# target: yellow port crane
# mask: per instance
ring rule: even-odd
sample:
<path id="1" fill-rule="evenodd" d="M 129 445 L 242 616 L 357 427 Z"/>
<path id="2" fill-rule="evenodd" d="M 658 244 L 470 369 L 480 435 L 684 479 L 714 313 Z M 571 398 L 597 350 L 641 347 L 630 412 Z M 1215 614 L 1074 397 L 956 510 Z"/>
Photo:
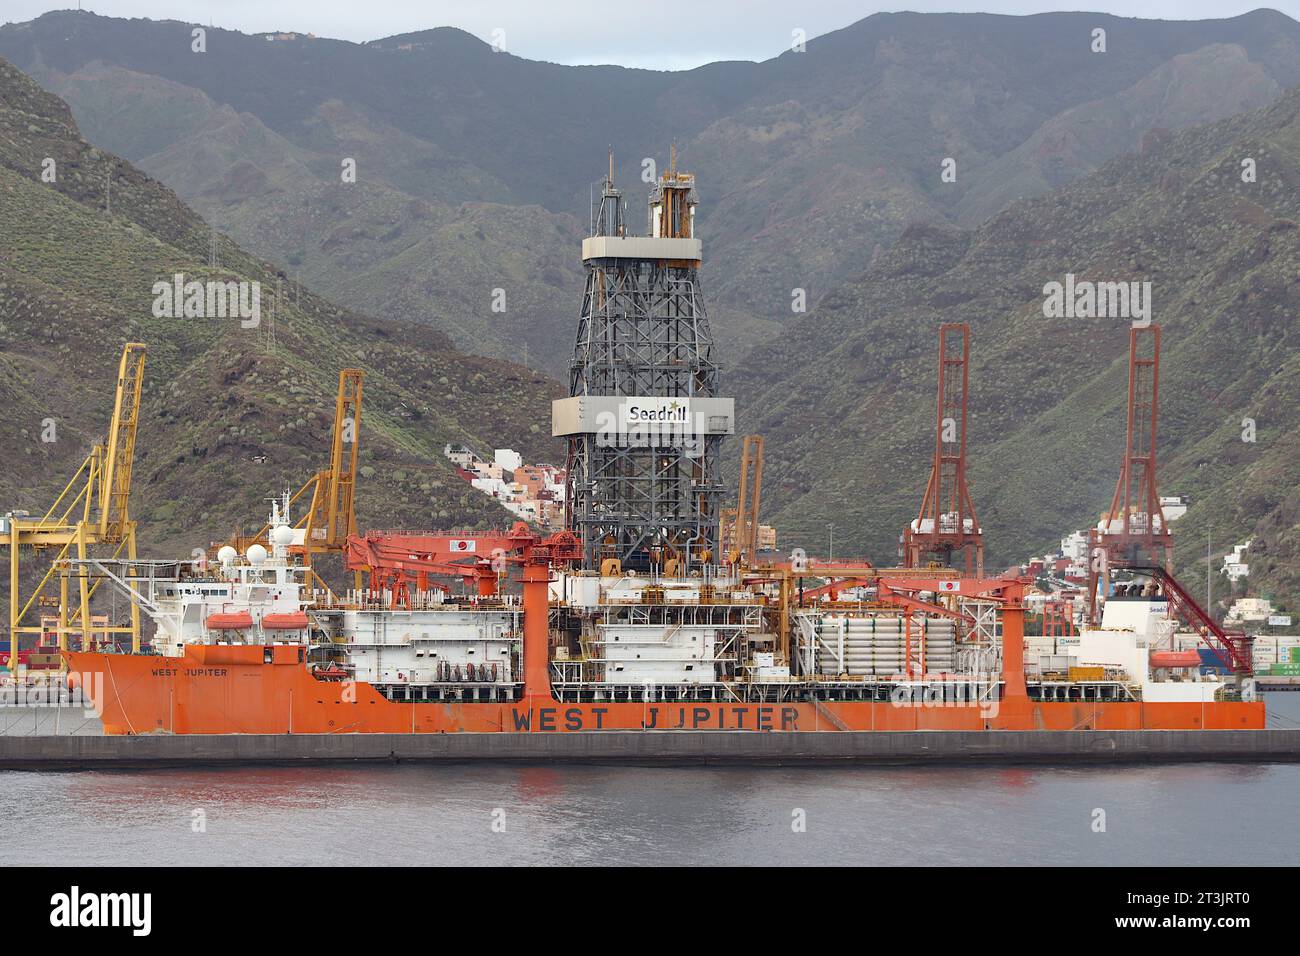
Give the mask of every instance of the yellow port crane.
<path id="1" fill-rule="evenodd" d="M 68 633 L 80 633 L 82 650 L 92 648 L 92 633 L 130 633 L 133 651 L 140 651 L 140 609 L 132 602 L 130 625 L 118 627 L 112 621 L 96 622 L 90 614 L 91 602 L 102 579 L 91 583 L 85 562 L 92 549 L 109 548 L 112 559 L 119 559 L 125 549 L 128 561 L 136 560 L 136 523 L 130 518 L 129 501 L 146 350 L 143 343 L 127 343 L 123 348 L 117 378 L 114 406 L 105 444 L 95 444 L 87 458 L 43 516 L 35 520 L 25 512 L 12 512 L 0 519 L 0 541 L 9 548 L 10 577 L 9 596 L 10 669 L 17 674 L 20 633 L 44 633 L 43 624 L 23 625 L 24 618 L 41 600 L 54 575 L 74 556 L 78 561 L 74 575 L 78 590 L 76 608 L 69 612 L 69 574 L 61 574 L 57 632 L 60 650 L 66 650 Z M 57 549 L 50 567 L 25 601 L 20 588 L 20 563 L 24 547 L 36 553 Z"/>
<path id="2" fill-rule="evenodd" d="M 737 507 L 723 509 L 721 513 L 720 550 L 730 563 L 750 567 L 754 563 L 758 542 L 764 447 L 764 438 L 760 435 L 745 435 L 742 440 L 741 464 Z"/>
<path id="3" fill-rule="evenodd" d="M 327 590 L 328 586 L 311 567 L 313 554 L 346 552 L 347 537 L 357 532 L 354 504 L 359 455 L 359 438 L 364 373 L 359 369 L 343 369 L 339 376 L 329 467 L 313 474 L 289 500 L 289 506 L 307 501 L 307 509 L 293 527 L 301 533 L 301 544 L 293 547 L 301 550 L 308 577 Z M 268 545 L 271 528 L 268 522 L 253 536 L 236 536 L 228 543 L 243 553 L 254 544 Z"/>

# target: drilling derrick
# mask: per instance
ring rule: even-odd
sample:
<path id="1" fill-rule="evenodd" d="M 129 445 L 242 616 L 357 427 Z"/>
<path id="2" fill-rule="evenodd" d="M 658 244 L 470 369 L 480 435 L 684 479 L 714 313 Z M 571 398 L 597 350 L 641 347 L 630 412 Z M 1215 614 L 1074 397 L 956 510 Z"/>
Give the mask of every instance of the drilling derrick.
<path id="1" fill-rule="evenodd" d="M 1160 326 L 1130 327 L 1126 450 L 1111 506 L 1089 532 L 1089 578 L 1088 603 L 1090 620 L 1097 622 L 1099 612 L 1098 591 L 1109 587 L 1109 572 L 1113 567 L 1150 566 L 1172 571 L 1173 543 L 1162 509 L 1156 483 Z"/>
<path id="2" fill-rule="evenodd" d="M 694 176 L 677 170 L 675 152 L 668 171 L 656 182 L 649 199 L 649 236 L 628 236 L 623 193 L 614 187 L 612 158 L 592 220 L 592 235 L 582 242 L 586 282 L 570 374 L 570 396 L 553 404 L 553 436 L 568 438 L 567 507 L 569 527 L 583 542 L 582 568 L 612 572 L 658 569 L 666 574 L 684 574 L 717 561 L 721 491 L 719 456 L 722 437 L 734 431 L 734 401 L 718 397 L 719 372 L 698 279 L 701 245 L 694 232 Z"/>
<path id="3" fill-rule="evenodd" d="M 952 566 L 954 552 L 963 552 L 965 574 L 982 576 L 984 547 L 981 528 L 969 495 L 966 478 L 966 455 L 968 402 L 969 326 L 964 323 L 940 325 L 936 440 L 932 470 L 919 514 L 904 532 L 903 557 L 905 567 L 920 567 L 925 559 L 939 560 L 946 566 Z"/>

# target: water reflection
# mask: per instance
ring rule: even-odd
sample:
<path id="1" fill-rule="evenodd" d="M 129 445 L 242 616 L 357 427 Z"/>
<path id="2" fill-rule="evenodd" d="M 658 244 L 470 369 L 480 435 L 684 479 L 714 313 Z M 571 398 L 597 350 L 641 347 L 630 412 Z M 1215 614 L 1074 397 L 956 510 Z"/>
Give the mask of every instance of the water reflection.
<path id="1" fill-rule="evenodd" d="M 569 767 L 400 764 L 339 767 L 270 767 L 49 774 L 0 772 L 0 798 L 33 811 L 0 823 L 0 863 L 23 861 L 104 864 L 372 864 L 605 863 L 710 865 L 964 863 L 1071 865 L 1289 863 L 1300 861 L 1300 838 L 1292 824 L 1292 797 L 1300 783 L 1300 766 L 1193 764 L 1158 766 L 746 768 L 740 767 Z M 203 810 L 204 831 L 193 830 L 194 810 Z M 1105 831 L 1094 829 L 1097 810 L 1104 810 Z"/>

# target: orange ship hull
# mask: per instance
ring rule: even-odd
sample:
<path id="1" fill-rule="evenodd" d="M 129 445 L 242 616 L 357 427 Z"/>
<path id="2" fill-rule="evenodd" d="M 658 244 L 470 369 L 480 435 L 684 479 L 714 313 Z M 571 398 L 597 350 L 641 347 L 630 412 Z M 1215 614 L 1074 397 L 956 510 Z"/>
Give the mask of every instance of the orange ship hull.
<path id="1" fill-rule="evenodd" d="M 318 680 L 299 659 L 300 648 L 292 646 L 189 646 L 185 658 L 66 652 L 71 674 L 100 712 L 106 734 L 280 734 L 513 732 L 571 732 L 615 730 L 848 731 L 1264 729 L 1265 711 L 1263 702 L 1161 703 L 1121 702 L 1037 702 L 1016 696 L 994 704 L 957 704 L 838 701 L 767 703 L 656 702 L 566 704 L 541 695 L 504 703 L 397 702 L 388 700 L 369 684 Z"/>

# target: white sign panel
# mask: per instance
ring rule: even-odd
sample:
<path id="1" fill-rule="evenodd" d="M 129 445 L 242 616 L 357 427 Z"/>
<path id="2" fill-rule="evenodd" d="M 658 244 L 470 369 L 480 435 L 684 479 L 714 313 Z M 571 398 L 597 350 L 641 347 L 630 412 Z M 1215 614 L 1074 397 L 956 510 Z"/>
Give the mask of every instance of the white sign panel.
<path id="1" fill-rule="evenodd" d="M 557 437 L 583 434 L 604 435 L 713 435 L 734 433 L 734 400 L 729 398 L 634 396 L 574 396 L 552 402 L 552 435 Z"/>
<path id="2" fill-rule="evenodd" d="M 691 409 L 691 401 L 687 398 L 630 398 L 620 406 L 620 416 L 623 424 L 630 426 L 643 425 L 676 426 L 684 428 L 692 424 Z"/>

